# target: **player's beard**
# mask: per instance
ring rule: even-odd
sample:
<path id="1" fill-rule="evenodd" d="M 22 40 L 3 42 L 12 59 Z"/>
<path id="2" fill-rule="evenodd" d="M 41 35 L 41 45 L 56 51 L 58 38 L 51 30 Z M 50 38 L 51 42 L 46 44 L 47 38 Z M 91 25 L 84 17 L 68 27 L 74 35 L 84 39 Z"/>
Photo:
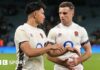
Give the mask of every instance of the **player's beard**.
<path id="1" fill-rule="evenodd" d="M 44 23 L 44 19 L 43 21 L 36 19 L 35 22 L 39 25 L 43 24 Z"/>

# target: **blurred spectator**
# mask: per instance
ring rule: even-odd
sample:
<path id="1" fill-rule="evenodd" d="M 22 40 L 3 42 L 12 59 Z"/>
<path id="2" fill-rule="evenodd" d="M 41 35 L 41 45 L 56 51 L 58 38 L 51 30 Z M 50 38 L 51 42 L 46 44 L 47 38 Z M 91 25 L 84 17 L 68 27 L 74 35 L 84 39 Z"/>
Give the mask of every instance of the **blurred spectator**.
<path id="1" fill-rule="evenodd" d="M 14 46 L 14 43 L 11 39 L 7 44 L 7 46 L 11 46 L 10 47 Z"/>
<path id="2" fill-rule="evenodd" d="M 18 11 L 17 6 L 15 4 L 12 4 L 4 6 L 3 11 L 2 9 L 2 14 L 6 16 L 12 16 L 17 15 Z"/>
<path id="3" fill-rule="evenodd" d="M 92 33 L 92 36 L 96 37 L 94 38 L 96 39 L 91 40 L 91 44 L 100 44 L 100 29 L 98 29 Z"/>
<path id="4" fill-rule="evenodd" d="M 4 42 L 3 39 L 0 39 L 0 47 L 3 46 L 4 46 Z"/>
<path id="5" fill-rule="evenodd" d="M 46 26 L 46 35 L 47 35 L 49 31 L 53 26 L 51 22 L 49 21 Z"/>

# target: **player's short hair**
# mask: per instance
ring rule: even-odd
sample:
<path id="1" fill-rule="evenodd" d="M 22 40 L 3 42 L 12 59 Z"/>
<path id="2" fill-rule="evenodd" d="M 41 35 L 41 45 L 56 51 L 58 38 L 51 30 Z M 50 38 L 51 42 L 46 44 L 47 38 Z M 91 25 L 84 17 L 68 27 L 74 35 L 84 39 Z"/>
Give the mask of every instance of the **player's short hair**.
<path id="1" fill-rule="evenodd" d="M 59 6 L 59 8 L 62 7 L 69 7 L 71 9 L 75 9 L 75 7 L 72 2 L 64 1 L 66 2 L 62 2 Z"/>
<path id="2" fill-rule="evenodd" d="M 27 4 L 25 9 L 25 13 L 28 15 L 37 10 L 40 10 L 41 8 L 45 9 L 47 7 L 41 2 L 32 2 Z"/>

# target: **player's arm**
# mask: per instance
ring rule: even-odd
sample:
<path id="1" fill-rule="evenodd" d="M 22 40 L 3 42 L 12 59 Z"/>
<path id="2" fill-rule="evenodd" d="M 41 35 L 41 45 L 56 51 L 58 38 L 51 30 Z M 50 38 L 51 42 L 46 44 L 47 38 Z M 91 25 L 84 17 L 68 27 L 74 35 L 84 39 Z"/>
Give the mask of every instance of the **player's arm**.
<path id="1" fill-rule="evenodd" d="M 60 47 L 56 47 L 55 45 L 48 44 L 46 47 L 42 48 L 31 48 L 31 47 L 29 43 L 30 42 L 25 41 L 25 42 L 20 43 L 20 47 L 23 52 L 28 56 L 31 57 L 35 57 L 43 54 L 46 53 L 51 50 L 58 50 L 62 51 L 64 50 Z"/>
<path id="2" fill-rule="evenodd" d="M 80 58 L 80 62 L 83 62 L 90 58 L 92 54 L 90 42 L 89 42 L 85 44 L 84 43 L 83 47 L 85 51 L 85 52 Z"/>
<path id="3" fill-rule="evenodd" d="M 67 63 L 68 61 L 68 59 L 64 60 L 62 60 L 56 57 L 47 56 L 47 59 L 55 63 L 68 68 L 71 70 L 73 70 L 73 67 L 69 67 L 71 66 Z"/>
<path id="4" fill-rule="evenodd" d="M 78 58 L 75 58 L 71 65 L 74 66 L 72 65 L 76 66 L 76 65 L 85 61 L 91 57 L 92 53 L 90 42 L 88 38 L 88 35 L 85 29 L 83 27 L 82 31 L 81 42 L 81 44 L 85 51 L 85 53 Z"/>
<path id="5" fill-rule="evenodd" d="M 56 57 L 62 55 L 67 51 L 65 50 L 62 51 L 58 50 L 51 50 L 47 52 L 48 55 L 54 57 Z"/>
<path id="6" fill-rule="evenodd" d="M 88 36 L 87 32 L 83 27 L 82 31 L 83 31 L 81 38 L 81 44 L 85 51 L 85 54 L 84 52 L 83 57 L 82 55 L 79 59 L 80 61 L 78 62 L 83 62 L 87 60 L 87 59 L 91 57 L 92 53 L 90 42 Z"/>
<path id="7" fill-rule="evenodd" d="M 64 63 L 66 62 L 56 57 L 47 56 L 47 59 L 57 64 L 64 66 L 65 64 Z"/>
<path id="8" fill-rule="evenodd" d="M 74 49 L 69 46 L 65 47 L 65 48 L 62 46 L 58 44 L 54 44 L 57 45 L 55 46 L 59 48 L 60 47 L 63 49 L 61 50 L 56 50 L 58 49 L 54 50 L 49 50 L 47 53 L 48 55 L 52 57 L 56 57 L 64 54 L 69 51 L 74 51 Z"/>
<path id="9" fill-rule="evenodd" d="M 73 67 L 85 61 L 90 58 L 92 54 L 91 47 L 90 43 L 89 42 L 85 44 L 84 43 L 83 47 L 85 51 L 85 53 L 79 57 L 78 58 L 74 58 L 74 61 L 70 62 L 69 63 L 71 67 Z"/>
<path id="10" fill-rule="evenodd" d="M 24 41 L 26 42 L 21 42 L 20 44 L 20 48 L 27 56 L 31 57 L 35 57 L 43 54 L 47 52 L 49 52 L 47 51 L 54 49 L 50 46 L 52 45 L 48 45 L 47 47 L 43 48 L 31 48 L 30 44 L 28 43 L 30 42 Z"/>

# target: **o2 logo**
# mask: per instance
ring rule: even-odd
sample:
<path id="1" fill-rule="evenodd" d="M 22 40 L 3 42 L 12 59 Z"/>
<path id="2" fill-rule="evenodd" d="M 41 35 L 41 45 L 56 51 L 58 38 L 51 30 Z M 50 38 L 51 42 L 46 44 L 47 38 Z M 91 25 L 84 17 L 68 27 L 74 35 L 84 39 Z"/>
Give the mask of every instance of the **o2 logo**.
<path id="1" fill-rule="evenodd" d="M 74 45 L 72 41 L 65 41 L 63 45 L 64 47 L 64 49 L 67 45 L 71 45 L 69 46 L 74 47 Z"/>
<path id="2" fill-rule="evenodd" d="M 36 48 L 42 48 L 44 46 L 40 43 L 37 43 Z"/>

